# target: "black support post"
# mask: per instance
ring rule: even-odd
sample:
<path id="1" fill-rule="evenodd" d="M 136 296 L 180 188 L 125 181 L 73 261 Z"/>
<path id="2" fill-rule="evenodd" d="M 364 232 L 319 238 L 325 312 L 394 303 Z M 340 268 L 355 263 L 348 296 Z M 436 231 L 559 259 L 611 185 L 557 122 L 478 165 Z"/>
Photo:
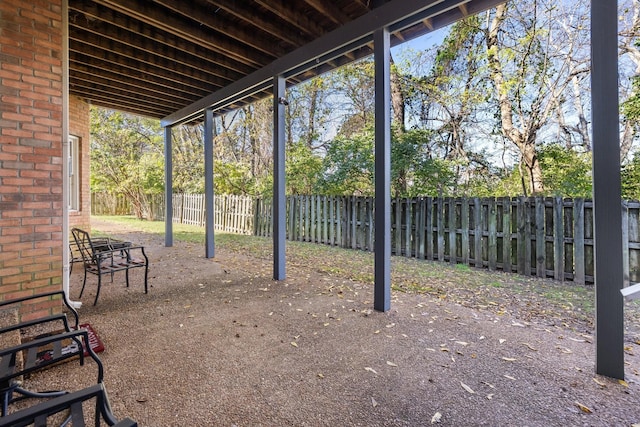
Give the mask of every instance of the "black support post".
<path id="1" fill-rule="evenodd" d="M 391 287 L 390 280 L 391 232 L 390 165 L 391 150 L 390 115 L 390 39 L 388 30 L 385 28 L 374 31 L 375 92 L 375 197 L 374 270 L 375 274 L 374 295 L 374 309 L 383 312 L 390 310 Z"/>
<path id="2" fill-rule="evenodd" d="M 206 258 L 212 258 L 215 256 L 214 216 L 214 204 L 215 198 L 214 191 L 214 187 L 213 136 L 213 130 L 214 122 L 212 109 L 205 109 L 204 114 L 204 164 L 205 186 L 205 246 L 205 254 Z"/>
<path id="3" fill-rule="evenodd" d="M 164 126 L 164 143 L 165 165 L 165 247 L 173 247 L 173 232 L 172 221 L 173 217 L 172 188 L 172 126 Z"/>
<path id="4" fill-rule="evenodd" d="M 285 91 L 286 81 L 282 76 L 275 76 L 273 83 L 273 97 L 274 101 L 273 114 L 274 120 L 273 135 L 274 139 L 273 156 L 274 169 L 273 196 L 273 245 L 274 265 L 273 276 L 274 280 L 284 280 L 286 276 L 285 242 L 286 236 L 285 173 L 285 113 L 286 95 Z"/>
<path id="5" fill-rule="evenodd" d="M 601 0 L 591 0 L 591 60 L 593 156 L 593 178 L 595 262 L 596 314 L 596 373 L 619 379 L 624 379 L 624 337 L 623 298 L 620 292 L 623 283 L 621 194 L 619 126 L 617 21 L 618 17 L 617 1 Z"/>

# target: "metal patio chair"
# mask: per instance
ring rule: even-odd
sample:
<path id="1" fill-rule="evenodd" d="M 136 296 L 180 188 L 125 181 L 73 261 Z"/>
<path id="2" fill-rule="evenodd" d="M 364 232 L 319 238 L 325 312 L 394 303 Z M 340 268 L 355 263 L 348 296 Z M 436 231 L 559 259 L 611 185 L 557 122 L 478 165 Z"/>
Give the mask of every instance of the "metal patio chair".
<path id="1" fill-rule="evenodd" d="M 148 259 L 143 246 L 135 246 L 128 242 L 119 241 L 108 239 L 97 242 L 91 239 L 90 235 L 85 231 L 78 228 L 73 228 L 72 233 L 78 249 L 83 259 L 84 271 L 84 277 L 80 296 L 81 298 L 86 285 L 87 273 L 98 276 L 98 285 L 94 305 L 96 305 L 98 300 L 102 283 L 102 276 L 106 274 L 113 276 L 114 272 L 125 271 L 126 279 L 126 286 L 129 287 L 129 270 L 136 268 L 145 268 L 144 281 L 145 294 L 148 293 Z"/>

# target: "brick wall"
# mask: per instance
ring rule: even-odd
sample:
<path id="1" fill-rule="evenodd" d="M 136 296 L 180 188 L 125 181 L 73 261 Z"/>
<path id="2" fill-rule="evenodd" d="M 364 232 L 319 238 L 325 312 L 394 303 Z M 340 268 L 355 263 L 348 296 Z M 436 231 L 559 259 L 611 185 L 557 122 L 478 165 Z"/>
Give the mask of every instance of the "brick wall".
<path id="1" fill-rule="evenodd" d="M 75 96 L 70 96 L 69 103 L 69 134 L 79 137 L 79 147 L 80 157 L 79 161 L 80 191 L 80 195 L 79 210 L 69 212 L 69 222 L 70 228 L 77 227 L 90 231 L 90 215 L 91 207 L 90 184 L 90 159 L 89 155 L 90 143 L 90 105 L 82 99 Z"/>
<path id="2" fill-rule="evenodd" d="M 61 289 L 62 229 L 62 25 L 60 0 L 0 0 L 0 297 L 7 298 Z M 49 306 L 60 306 L 59 300 L 42 303 L 39 309 L 46 311 Z"/>

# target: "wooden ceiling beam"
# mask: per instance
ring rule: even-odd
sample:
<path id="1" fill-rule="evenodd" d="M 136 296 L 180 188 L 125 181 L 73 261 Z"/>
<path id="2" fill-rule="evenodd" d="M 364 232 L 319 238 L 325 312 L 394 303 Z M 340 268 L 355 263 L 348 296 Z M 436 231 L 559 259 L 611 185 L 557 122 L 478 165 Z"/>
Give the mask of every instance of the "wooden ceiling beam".
<path id="1" fill-rule="evenodd" d="M 181 104 L 168 97 L 160 103 L 157 97 L 150 96 L 149 92 L 137 93 L 112 87 L 102 85 L 83 79 L 76 79 L 70 87 L 70 91 L 88 93 L 92 94 L 92 96 L 99 96 L 105 99 L 117 99 L 135 104 L 158 105 L 162 105 L 164 109 L 173 110 Z"/>
<path id="2" fill-rule="evenodd" d="M 235 43 L 227 37 L 194 25 L 198 20 L 194 18 L 195 23 L 189 23 L 173 14 L 168 13 L 166 9 L 147 1 L 137 0 L 94 0 L 95 2 L 119 11 L 140 21 L 199 45 L 218 53 L 229 56 L 238 61 L 252 67 L 261 67 L 271 62 L 275 56 L 266 55 Z"/>
<path id="3" fill-rule="evenodd" d="M 128 37 L 120 36 L 121 41 L 136 47 L 152 50 L 165 50 L 169 49 L 181 53 L 185 53 L 193 57 L 195 61 L 206 63 L 217 70 L 216 73 L 219 77 L 233 81 L 241 76 L 254 70 L 251 66 L 231 59 L 226 55 L 215 52 L 166 32 L 162 30 L 145 24 L 135 19 L 104 6 L 88 2 L 82 2 L 78 7 L 74 7 L 74 0 L 70 0 L 70 25 L 94 31 L 114 39 L 119 28 L 131 35 Z"/>
<path id="4" fill-rule="evenodd" d="M 256 0 L 256 3 L 268 10 L 290 25 L 294 26 L 298 30 L 310 36 L 315 39 L 328 32 L 323 28 L 305 15 L 301 14 L 291 7 L 291 2 L 286 2 L 282 0 Z"/>
<path id="5" fill-rule="evenodd" d="M 213 6 L 206 3 L 200 3 L 194 0 L 187 2 L 180 2 L 173 0 L 155 0 L 154 2 L 161 5 L 177 14 L 182 15 L 184 18 L 198 22 L 202 26 L 221 34 L 237 43 L 250 47 L 274 59 L 287 53 L 287 50 L 281 48 L 279 44 L 272 41 L 264 34 L 262 30 L 252 31 L 245 26 L 244 28 L 238 28 L 238 23 L 223 18 L 221 14 L 206 9 L 213 9 Z M 256 29 L 252 25 L 252 29 Z"/>
<path id="6" fill-rule="evenodd" d="M 229 80 L 218 78 L 220 77 L 207 71 L 212 67 L 181 62 L 175 57 L 175 51 L 172 56 L 159 56 L 156 52 L 149 50 L 131 46 L 121 42 L 121 39 L 113 39 L 102 36 L 98 33 L 87 32 L 86 30 L 70 26 L 69 29 L 69 39 L 86 44 L 92 49 L 97 49 L 110 52 L 117 55 L 127 58 L 131 61 L 138 61 L 145 64 L 165 69 L 169 72 L 179 72 L 193 79 L 219 86 L 223 86 L 229 83 Z"/>
<path id="7" fill-rule="evenodd" d="M 119 69 L 121 74 L 125 76 L 134 73 L 141 76 L 140 80 L 145 82 L 145 79 L 155 79 L 163 84 L 167 86 L 182 86 L 193 94 L 197 94 L 208 91 L 215 91 L 221 87 L 210 84 L 205 84 L 201 81 L 195 81 L 178 72 L 167 72 L 167 69 L 152 66 L 139 62 L 132 61 L 110 52 L 97 49 L 89 50 L 85 48 L 77 49 L 77 41 L 70 40 L 70 58 L 80 62 L 85 61 L 89 58 L 88 63 L 92 63 L 96 61 L 103 64 L 106 69 Z M 76 55 L 83 55 L 82 60 Z"/>
<path id="8" fill-rule="evenodd" d="M 117 81 L 142 88 L 150 87 L 155 91 L 164 91 L 165 95 L 173 96 L 173 90 L 182 94 L 182 98 L 190 99 L 201 94 L 201 90 L 187 84 L 174 82 L 145 73 L 145 72 L 108 63 L 94 57 L 90 57 L 80 53 L 71 51 L 70 54 L 70 72 L 76 70 L 80 72 L 94 75 L 98 78 L 103 78 L 115 82 Z"/>
<path id="9" fill-rule="evenodd" d="M 127 78 L 123 76 L 119 76 L 104 70 L 97 74 L 98 70 L 92 69 L 85 71 L 81 71 L 75 67 L 70 70 L 70 79 L 74 82 L 83 82 L 92 83 L 107 88 L 113 87 L 118 90 L 133 94 L 142 93 L 145 95 L 157 97 L 167 97 L 177 104 L 181 104 L 188 102 L 194 98 L 194 96 L 188 96 L 183 92 L 165 86 L 161 86 L 151 83 Z"/>
<path id="10" fill-rule="evenodd" d="M 151 104 L 147 104 L 136 102 L 123 101 L 110 97 L 106 97 L 92 93 L 91 91 L 86 91 L 82 90 L 74 91 L 70 90 L 70 94 L 84 98 L 91 104 L 122 111 L 130 112 L 130 113 L 148 117 L 159 118 L 166 111 L 170 111 L 170 108 L 165 108 L 157 103 Z"/>
<path id="11" fill-rule="evenodd" d="M 303 0 L 308 4 L 333 21 L 335 24 L 342 25 L 350 21 L 351 19 L 332 3 L 328 1 L 324 0 Z"/>
<path id="12" fill-rule="evenodd" d="M 308 37 L 303 37 L 301 32 L 291 31 L 289 27 L 273 20 L 267 18 L 255 13 L 255 7 L 248 7 L 245 3 L 232 0 L 208 0 L 209 3 L 224 10 L 224 11 L 263 31 L 283 41 L 292 47 L 300 47 L 312 40 Z"/>

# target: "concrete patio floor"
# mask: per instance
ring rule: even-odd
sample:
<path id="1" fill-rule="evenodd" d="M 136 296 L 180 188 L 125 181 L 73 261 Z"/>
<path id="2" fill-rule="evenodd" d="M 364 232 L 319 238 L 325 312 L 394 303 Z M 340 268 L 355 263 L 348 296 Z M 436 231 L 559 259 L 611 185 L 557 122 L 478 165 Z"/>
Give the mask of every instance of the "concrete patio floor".
<path id="1" fill-rule="evenodd" d="M 592 331 L 528 322 L 521 319 L 463 307 L 428 295 L 394 293 L 391 312 L 372 312 L 372 287 L 317 272 L 312 266 L 289 267 L 287 281 L 273 282 L 270 261 L 218 250 L 216 259 L 204 259 L 202 246 L 177 242 L 173 248 L 165 248 L 160 238 L 108 229 L 110 234 L 146 245 L 151 260 L 150 292 L 145 296 L 139 271 L 132 275 L 130 289 L 124 287 L 124 276 L 104 285 L 97 306 L 92 306 L 96 285 L 95 277 L 90 277 L 80 311 L 81 321 L 92 324 L 107 348 L 100 356 L 105 366 L 105 383 L 117 418 L 128 416 L 143 426 L 329 426 L 346 425 L 405 426 L 438 425 L 627 426 L 640 422 L 640 343 L 631 343 L 626 355 L 626 383 L 594 375 L 595 349 Z M 93 374 L 77 375 L 77 363 L 67 363 L 29 380 L 31 385 L 56 386 L 63 380 L 66 388 L 80 387 L 94 380 Z M 76 267 L 71 280 L 72 295 L 77 298 L 82 280 L 82 270 Z"/>

